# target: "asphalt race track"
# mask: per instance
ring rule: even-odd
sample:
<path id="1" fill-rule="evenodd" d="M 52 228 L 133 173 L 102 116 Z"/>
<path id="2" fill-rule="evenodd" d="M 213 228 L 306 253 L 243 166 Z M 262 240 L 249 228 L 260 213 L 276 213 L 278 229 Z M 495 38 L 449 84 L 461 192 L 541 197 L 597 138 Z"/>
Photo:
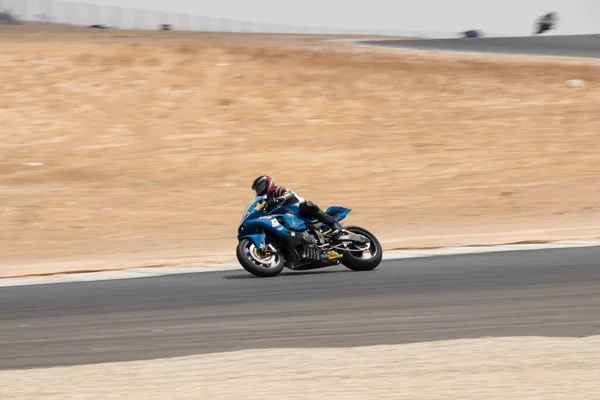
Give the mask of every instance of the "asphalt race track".
<path id="1" fill-rule="evenodd" d="M 530 55 L 600 58 L 600 35 L 572 35 L 570 36 L 541 36 L 519 37 L 471 38 L 449 39 L 419 40 L 383 40 L 363 41 L 357 42 L 363 45 L 403 48 L 422 50 L 434 50 L 467 52 L 513 54 Z"/>
<path id="2" fill-rule="evenodd" d="M 550 336 L 586 336 L 600 334 L 600 247 L 495 253 L 388 261 L 372 272 L 353 272 L 342 267 L 305 272 L 289 272 L 274 278 L 256 278 L 243 271 L 211 272 L 137 279 L 1 288 L 0 293 L 0 369 L 19 368 L 144 359 L 256 348 L 376 345 L 489 336 L 531 335 Z"/>

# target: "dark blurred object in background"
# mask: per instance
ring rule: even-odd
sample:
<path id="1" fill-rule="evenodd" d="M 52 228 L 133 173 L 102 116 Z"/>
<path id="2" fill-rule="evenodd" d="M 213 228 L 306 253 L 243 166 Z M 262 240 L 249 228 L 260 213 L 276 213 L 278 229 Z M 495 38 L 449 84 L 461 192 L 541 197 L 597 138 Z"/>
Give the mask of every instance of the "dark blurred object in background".
<path id="1" fill-rule="evenodd" d="M 469 30 L 461 33 L 464 38 L 476 38 L 483 37 L 483 33 L 477 30 Z"/>
<path id="2" fill-rule="evenodd" d="M 13 16 L 10 12 L 6 11 L 0 11 L 0 25 L 18 25 L 22 23 L 14 17 Z"/>
<path id="3" fill-rule="evenodd" d="M 168 24 L 163 24 L 161 25 L 160 26 L 160 30 L 167 31 L 172 30 L 172 25 Z"/>
<path id="4" fill-rule="evenodd" d="M 95 24 L 93 25 L 87 26 L 87 28 L 102 29 L 108 29 L 108 27 L 104 25 L 99 24 Z"/>
<path id="5" fill-rule="evenodd" d="M 547 14 L 546 14 L 541 17 L 540 18 L 537 23 L 537 30 L 534 34 L 540 34 L 546 31 L 551 30 L 555 28 L 556 20 L 556 12 L 552 12 Z"/>

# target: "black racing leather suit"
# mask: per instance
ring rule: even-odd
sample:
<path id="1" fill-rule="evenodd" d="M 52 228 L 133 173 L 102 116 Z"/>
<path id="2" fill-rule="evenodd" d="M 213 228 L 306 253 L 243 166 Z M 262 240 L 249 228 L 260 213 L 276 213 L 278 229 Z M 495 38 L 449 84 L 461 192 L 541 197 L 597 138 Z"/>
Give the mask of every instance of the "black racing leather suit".
<path id="1" fill-rule="evenodd" d="M 281 186 L 275 186 L 275 188 L 270 195 L 267 196 L 267 212 L 277 206 L 284 204 L 294 204 L 299 203 L 299 208 L 301 213 L 310 218 L 314 218 L 330 227 L 332 233 L 337 234 L 342 230 L 342 226 L 334 219 L 322 210 L 315 204 L 311 201 L 306 201 L 294 192 Z"/>

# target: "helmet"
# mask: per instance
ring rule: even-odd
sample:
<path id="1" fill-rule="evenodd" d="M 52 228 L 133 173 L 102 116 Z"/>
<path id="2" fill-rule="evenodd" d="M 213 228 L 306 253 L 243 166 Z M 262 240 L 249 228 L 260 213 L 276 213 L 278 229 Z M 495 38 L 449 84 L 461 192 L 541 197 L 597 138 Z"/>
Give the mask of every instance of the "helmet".
<path id="1" fill-rule="evenodd" d="M 256 178 L 253 182 L 251 188 L 255 191 L 257 196 L 269 195 L 273 192 L 275 188 L 274 181 L 270 176 L 263 175 Z"/>

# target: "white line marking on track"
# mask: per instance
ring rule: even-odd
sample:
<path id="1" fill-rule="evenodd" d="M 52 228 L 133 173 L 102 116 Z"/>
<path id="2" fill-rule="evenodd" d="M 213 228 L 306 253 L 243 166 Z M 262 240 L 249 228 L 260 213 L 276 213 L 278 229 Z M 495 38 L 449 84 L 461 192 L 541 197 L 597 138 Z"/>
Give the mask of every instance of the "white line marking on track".
<path id="1" fill-rule="evenodd" d="M 173 268 L 163 267 L 133 268 L 120 271 L 107 271 L 86 273 L 60 274 L 48 277 L 30 278 L 16 278 L 0 279 L 0 287 L 27 286 L 60 283 L 67 283 L 144 278 L 148 277 L 197 273 L 226 271 L 237 270 L 244 271 L 240 264 L 217 264 L 213 266 Z M 600 246 L 600 241 L 559 241 L 537 244 L 520 244 L 489 246 L 457 247 L 449 247 L 434 249 L 412 250 L 391 250 L 384 252 L 383 261 L 441 256 L 475 254 L 498 252 L 505 252 L 535 250 L 555 249 L 578 248 Z"/>

